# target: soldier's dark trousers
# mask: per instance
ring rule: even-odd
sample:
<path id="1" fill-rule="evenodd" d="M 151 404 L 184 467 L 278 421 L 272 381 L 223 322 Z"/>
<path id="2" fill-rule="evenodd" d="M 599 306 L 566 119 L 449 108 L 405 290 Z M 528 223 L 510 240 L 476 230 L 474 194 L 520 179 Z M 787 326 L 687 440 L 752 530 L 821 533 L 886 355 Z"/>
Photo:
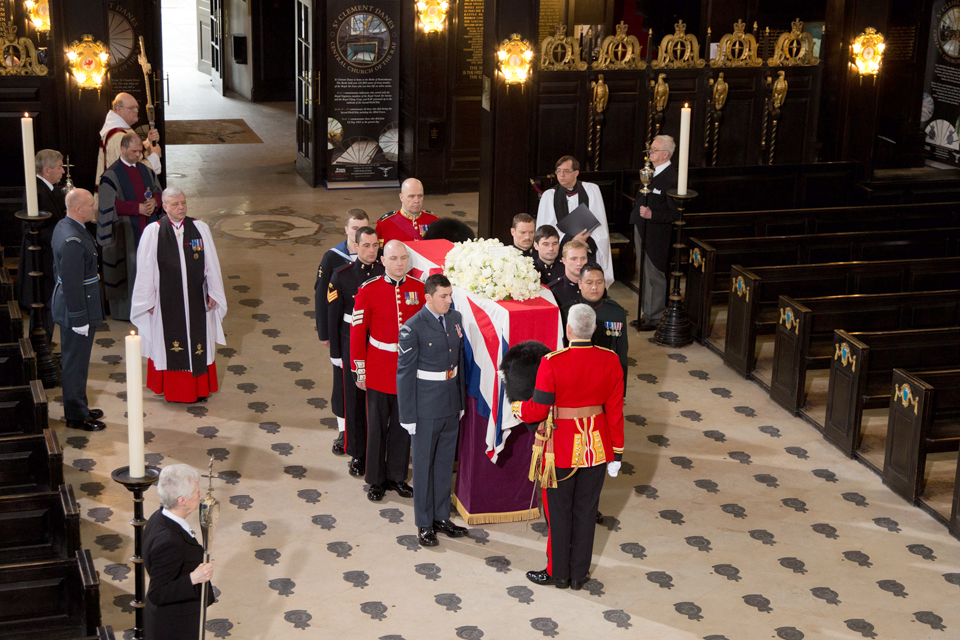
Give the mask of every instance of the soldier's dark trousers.
<path id="1" fill-rule="evenodd" d="M 558 487 L 554 489 L 547 489 L 547 516 L 549 531 L 550 575 L 556 579 L 582 580 L 587 574 L 591 564 L 598 507 L 607 465 L 602 464 L 592 467 L 578 469 L 571 477 L 573 469 L 557 467 Z"/>
<path id="2" fill-rule="evenodd" d="M 412 438 L 414 505 L 415 515 L 415 523 L 417 527 L 431 527 L 434 521 L 447 520 L 450 515 L 452 476 L 459 430 L 459 415 L 435 419 L 424 419 L 417 422 L 416 432 Z"/>
<path id="3" fill-rule="evenodd" d="M 70 328 L 60 325 L 62 381 L 64 416 L 68 420 L 86 420 L 89 416 L 89 411 L 86 391 L 89 366 L 95 332 L 95 328 L 91 326 L 87 337 L 79 335 Z"/>
<path id="4" fill-rule="evenodd" d="M 345 434 L 345 451 L 347 455 L 364 460 L 366 456 L 367 440 L 366 399 L 366 393 L 357 387 L 352 371 L 345 366 L 343 375 Z"/>
<path id="5" fill-rule="evenodd" d="M 333 388 L 331 396 L 331 408 L 333 415 L 339 418 L 344 418 L 344 379 L 342 366 L 333 365 Z"/>
<path id="6" fill-rule="evenodd" d="M 410 456 L 410 434 L 400 426 L 397 396 L 371 389 L 366 392 L 367 414 L 366 483 L 383 485 L 388 481 L 404 482 L 406 479 Z"/>

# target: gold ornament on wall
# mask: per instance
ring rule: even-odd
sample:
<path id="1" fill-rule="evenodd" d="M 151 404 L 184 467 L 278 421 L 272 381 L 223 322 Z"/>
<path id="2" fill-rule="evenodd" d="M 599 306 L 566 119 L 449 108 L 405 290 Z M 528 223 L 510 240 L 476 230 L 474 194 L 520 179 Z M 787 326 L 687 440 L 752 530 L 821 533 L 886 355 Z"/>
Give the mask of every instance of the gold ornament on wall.
<path id="1" fill-rule="evenodd" d="M 566 36 L 567 25 L 556 25 L 555 35 L 547 37 L 541 45 L 540 69 L 546 71 L 576 70 L 581 71 L 586 70 L 588 66 L 587 62 L 581 60 L 580 48 L 577 39 Z"/>
<path id="2" fill-rule="evenodd" d="M 520 34 L 515 33 L 502 42 L 497 52 L 500 70 L 504 77 L 507 84 L 521 84 L 527 80 L 534 53 L 529 42 L 521 38 Z"/>
<path id="3" fill-rule="evenodd" d="M 95 41 L 91 34 L 84 34 L 80 42 L 74 41 L 67 52 L 67 56 L 72 73 L 78 84 L 79 90 L 86 89 L 95 89 L 99 92 L 108 69 L 109 54 L 106 45 L 99 41 Z"/>
<path id="4" fill-rule="evenodd" d="M 745 23 L 741 20 L 735 24 L 733 33 L 722 36 L 718 44 L 717 57 L 709 61 L 712 68 L 724 67 L 758 67 L 762 65 L 762 61 L 757 56 L 757 41 L 753 35 L 745 33 Z"/>
<path id="5" fill-rule="evenodd" d="M 616 35 L 606 37 L 601 44 L 599 59 L 592 64 L 593 70 L 645 69 L 647 65 L 640 55 L 641 48 L 638 40 L 635 36 L 627 35 L 627 24 L 622 21 L 616 27 Z"/>
<path id="6" fill-rule="evenodd" d="M 654 87 L 653 98 L 654 107 L 658 113 L 662 113 L 665 109 L 667 104 L 669 93 L 669 86 L 665 79 L 666 79 L 666 73 L 660 73 L 657 81 Z"/>
<path id="7" fill-rule="evenodd" d="M 8 24 L 3 26 L 3 36 L 0 45 L 0 76 L 47 76 L 48 68 L 38 62 L 35 44 L 27 37 L 16 38 L 17 27 Z"/>
<path id="8" fill-rule="evenodd" d="M 814 66 L 819 64 L 820 60 L 813 55 L 814 43 L 811 34 L 803 31 L 803 22 L 798 19 L 792 23 L 791 33 L 781 33 L 776 43 L 773 56 L 767 60 L 767 64 L 772 67 L 789 66 Z"/>
<path id="9" fill-rule="evenodd" d="M 865 32 L 858 36 L 852 46 L 856 66 L 861 77 L 866 75 L 875 77 L 881 68 L 883 52 L 885 48 L 884 36 L 869 26 Z"/>
<path id="10" fill-rule="evenodd" d="M 416 3 L 417 11 L 422 29 L 426 33 L 442 31 L 445 24 L 446 14 L 449 4 L 446 0 L 420 0 Z"/>
<path id="11" fill-rule="evenodd" d="M 24 5 L 26 9 L 30 23 L 36 28 L 38 32 L 48 32 L 50 29 L 50 15 L 49 0 L 25 0 Z"/>
<path id="12" fill-rule="evenodd" d="M 681 20 L 675 26 L 675 34 L 666 36 L 662 39 L 659 47 L 657 59 L 650 64 L 655 69 L 703 68 L 706 62 L 699 55 L 699 44 L 696 36 L 686 33 L 686 24 Z"/>

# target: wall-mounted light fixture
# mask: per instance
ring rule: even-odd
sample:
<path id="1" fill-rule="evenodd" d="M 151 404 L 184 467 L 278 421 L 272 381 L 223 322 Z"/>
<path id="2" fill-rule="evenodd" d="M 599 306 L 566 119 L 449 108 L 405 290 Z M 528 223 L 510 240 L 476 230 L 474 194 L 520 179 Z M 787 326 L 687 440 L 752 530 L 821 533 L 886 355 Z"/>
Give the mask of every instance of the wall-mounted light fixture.
<path id="1" fill-rule="evenodd" d="M 883 36 L 872 27 L 868 27 L 865 32 L 857 37 L 852 46 L 854 60 L 862 80 L 862 76 L 874 76 L 874 82 L 881 66 L 885 45 Z"/>
<path id="2" fill-rule="evenodd" d="M 107 64 L 109 57 L 107 47 L 101 42 L 94 40 L 91 34 L 83 34 L 81 42 L 74 41 L 68 50 L 67 56 L 71 69 L 80 89 L 97 89 L 98 95 L 108 68 Z"/>
<path id="3" fill-rule="evenodd" d="M 25 0 L 24 4 L 30 21 L 38 32 L 48 32 L 50 29 L 50 17 L 49 0 Z"/>
<path id="4" fill-rule="evenodd" d="M 442 31 L 445 24 L 446 14 L 449 4 L 446 0 L 419 0 L 416 4 L 422 29 L 426 33 L 438 31 Z"/>
<path id="5" fill-rule="evenodd" d="M 515 33 L 501 43 L 497 53 L 500 64 L 500 71 L 504 76 L 507 84 L 519 84 L 525 82 L 528 76 L 534 53 L 529 42 L 521 38 L 520 34 Z"/>

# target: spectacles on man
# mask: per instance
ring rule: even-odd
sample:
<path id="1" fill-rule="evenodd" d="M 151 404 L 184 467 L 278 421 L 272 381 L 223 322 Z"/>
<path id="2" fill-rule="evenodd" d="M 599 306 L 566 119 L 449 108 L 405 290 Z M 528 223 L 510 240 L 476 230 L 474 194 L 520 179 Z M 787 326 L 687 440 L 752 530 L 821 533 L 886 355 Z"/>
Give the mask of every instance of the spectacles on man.
<path id="1" fill-rule="evenodd" d="M 124 105 L 119 108 L 137 111 L 139 111 L 139 107 L 138 105 L 128 106 Z"/>
<path id="2" fill-rule="evenodd" d="M 563 169 L 559 169 L 555 171 L 556 175 L 560 176 L 565 175 L 572 174 L 576 171 L 572 170 Z"/>

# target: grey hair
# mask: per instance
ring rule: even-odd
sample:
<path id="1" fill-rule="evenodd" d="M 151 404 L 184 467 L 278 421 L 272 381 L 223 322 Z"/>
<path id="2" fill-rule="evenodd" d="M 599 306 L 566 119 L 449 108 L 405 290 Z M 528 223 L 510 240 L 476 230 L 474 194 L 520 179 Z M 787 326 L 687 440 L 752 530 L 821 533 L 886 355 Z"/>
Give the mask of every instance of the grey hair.
<path id="1" fill-rule="evenodd" d="M 568 313 L 567 320 L 567 325 L 577 339 L 590 340 L 596 328 L 596 313 L 592 308 L 585 304 L 576 304 L 571 307 Z"/>
<path id="2" fill-rule="evenodd" d="M 183 191 L 178 187 L 174 186 L 170 186 L 163 190 L 162 195 L 162 201 L 165 205 L 170 199 L 183 195 Z"/>
<path id="3" fill-rule="evenodd" d="M 179 497 L 190 498 L 194 490 L 193 485 L 199 486 L 200 475 L 198 470 L 186 464 L 175 464 L 163 468 L 160 474 L 157 489 L 161 504 L 165 508 L 169 510 L 175 507 Z"/>
<path id="4" fill-rule="evenodd" d="M 121 93 L 116 95 L 112 101 L 111 106 L 111 110 L 118 111 L 120 107 L 125 106 L 123 102 L 123 95 L 125 94 Z"/>
<path id="5" fill-rule="evenodd" d="M 63 155 L 58 151 L 50 149 L 43 149 L 36 153 L 35 160 L 35 165 L 36 173 L 40 174 L 44 168 L 52 168 L 63 159 Z"/>
<path id="6" fill-rule="evenodd" d="M 654 141 L 660 140 L 663 144 L 664 148 L 668 153 L 671 159 L 676 149 L 676 144 L 672 136 L 666 135 L 659 135 L 654 138 Z"/>

